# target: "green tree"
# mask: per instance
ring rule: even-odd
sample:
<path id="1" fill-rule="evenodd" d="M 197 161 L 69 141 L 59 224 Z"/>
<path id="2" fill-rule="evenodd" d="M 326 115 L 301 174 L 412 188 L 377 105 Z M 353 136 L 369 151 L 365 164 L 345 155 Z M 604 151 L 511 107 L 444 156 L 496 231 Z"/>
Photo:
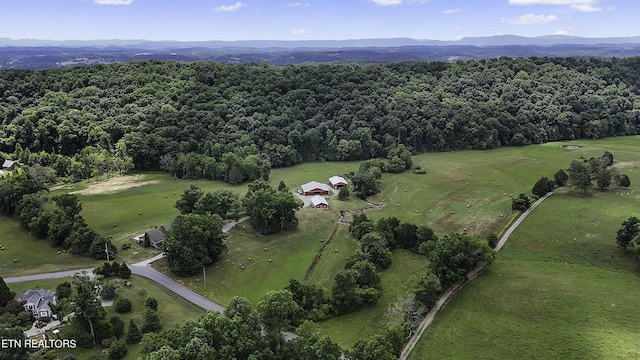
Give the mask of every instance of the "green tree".
<path id="1" fill-rule="evenodd" d="M 59 299 L 63 299 L 68 298 L 71 296 L 72 292 L 72 288 L 71 284 L 67 281 L 64 282 L 59 284 L 58 284 L 55 291 L 58 298 Z"/>
<path id="2" fill-rule="evenodd" d="M 73 298 L 73 302 L 75 311 L 75 316 L 74 318 L 81 322 L 85 322 L 89 327 L 94 347 L 96 344 L 96 334 L 94 326 L 104 315 L 104 310 L 98 297 L 97 290 L 97 285 L 95 281 L 91 280 L 89 276 L 83 273 L 84 274 L 75 274 L 72 281 L 75 291 Z"/>
<path id="3" fill-rule="evenodd" d="M 0 277 L 0 308 L 2 308 L 6 306 L 8 302 L 14 298 L 14 296 L 2 277 Z"/>
<path id="4" fill-rule="evenodd" d="M 124 336 L 125 324 L 124 322 L 119 316 L 115 315 L 108 320 L 113 327 L 114 334 L 117 338 L 121 338 L 123 334 Z"/>
<path id="5" fill-rule="evenodd" d="M 192 184 L 188 189 L 185 189 L 180 199 L 176 202 L 175 207 L 179 210 L 182 215 L 186 214 L 193 213 L 196 205 L 204 193 L 198 186 Z"/>
<path id="6" fill-rule="evenodd" d="M 595 176 L 596 184 L 599 190 L 604 190 L 610 187 L 613 175 L 611 171 L 606 168 L 602 168 Z"/>
<path id="7" fill-rule="evenodd" d="M 417 300 L 418 300 L 428 308 L 430 308 L 434 306 L 438 298 L 442 292 L 442 286 L 440 281 L 436 275 L 432 271 L 428 271 L 421 274 L 418 280 L 418 282 L 414 291 Z"/>
<path id="8" fill-rule="evenodd" d="M 158 307 L 158 302 L 156 298 L 150 296 L 145 299 L 145 303 L 144 306 L 155 311 L 157 311 Z"/>
<path id="9" fill-rule="evenodd" d="M 634 241 L 640 233 L 640 220 L 636 217 L 630 217 L 622 223 L 622 228 L 617 231 L 616 241 L 619 247 L 623 249 L 634 246 Z"/>
<path id="10" fill-rule="evenodd" d="M 142 333 L 156 332 L 160 330 L 162 327 L 157 311 L 150 308 L 145 308 L 144 315 L 144 319 L 142 327 L 140 329 Z"/>
<path id="11" fill-rule="evenodd" d="M 569 179 L 568 175 L 566 173 L 563 169 L 559 169 L 554 175 L 554 182 L 556 186 L 562 186 L 566 185 L 566 184 Z"/>
<path id="12" fill-rule="evenodd" d="M 270 291 L 265 294 L 260 301 L 257 306 L 258 311 L 267 331 L 272 334 L 279 334 L 283 331 L 289 330 L 294 326 L 299 325 L 300 319 L 300 310 L 298 305 L 293 299 L 293 294 L 288 290 L 279 290 L 277 291 Z"/>
<path id="13" fill-rule="evenodd" d="M 112 342 L 108 349 L 109 359 L 113 360 L 117 360 L 121 359 L 125 357 L 127 353 L 127 348 L 125 342 L 122 340 L 117 340 Z"/>
<path id="14" fill-rule="evenodd" d="M 443 288 L 447 288 L 452 285 L 464 279 L 468 273 L 481 263 L 493 262 L 495 251 L 489 247 L 486 241 L 466 234 L 451 233 L 439 238 L 435 241 L 423 243 L 420 247 L 420 253 L 425 254 L 429 260 L 433 272 L 441 282 Z"/>
<path id="15" fill-rule="evenodd" d="M 216 261 L 221 253 L 226 252 L 227 248 L 224 242 L 227 236 L 222 231 L 222 220 L 218 214 L 209 215 L 187 214 L 177 216 L 167 234 L 164 246 L 168 264 L 170 269 L 177 275 L 182 276 L 189 276 L 201 271 L 205 267 L 210 265 Z"/>
<path id="16" fill-rule="evenodd" d="M 345 200 L 349 198 L 350 194 L 349 190 L 346 186 L 341 188 L 340 189 L 338 193 L 338 199 L 341 200 Z"/>
<path id="17" fill-rule="evenodd" d="M 126 336 L 126 343 L 129 344 L 134 344 L 140 342 L 143 336 L 141 332 L 136 324 L 133 319 L 130 319 L 128 330 Z"/>
<path id="18" fill-rule="evenodd" d="M 132 307 L 132 303 L 129 299 L 120 297 L 115 303 L 115 311 L 118 313 L 125 313 L 130 311 Z"/>
<path id="19" fill-rule="evenodd" d="M 51 197 L 52 199 L 65 214 L 68 218 L 73 219 L 79 216 L 82 210 L 82 205 L 77 195 L 71 194 L 62 194 Z"/>
<path id="20" fill-rule="evenodd" d="M 296 216 L 295 211 L 301 207 L 302 203 L 289 192 L 280 192 L 276 191 L 263 181 L 256 181 L 249 185 L 249 190 L 243 199 L 243 203 L 248 212 L 251 217 L 250 222 L 254 229 L 264 235 L 276 233 L 293 228 L 298 225 L 298 220 Z"/>
<path id="21" fill-rule="evenodd" d="M 537 196 L 541 197 L 554 190 L 554 181 L 551 180 L 545 177 L 541 177 L 535 184 L 532 189 L 532 193 Z"/>
<path id="22" fill-rule="evenodd" d="M 569 184 L 581 190 L 586 193 L 588 189 L 592 187 L 592 178 L 590 170 L 585 166 L 581 163 L 577 161 L 573 161 L 570 166 L 568 170 Z"/>
<path id="23" fill-rule="evenodd" d="M 352 350 L 347 352 L 349 360 L 395 360 L 396 356 L 394 353 L 392 344 L 381 335 L 375 335 L 367 340 L 358 340 L 353 346 Z"/>
<path id="24" fill-rule="evenodd" d="M 512 210 L 519 211 L 525 211 L 530 207 L 531 203 L 531 202 L 529 198 L 526 194 L 522 193 L 516 198 L 512 198 Z"/>

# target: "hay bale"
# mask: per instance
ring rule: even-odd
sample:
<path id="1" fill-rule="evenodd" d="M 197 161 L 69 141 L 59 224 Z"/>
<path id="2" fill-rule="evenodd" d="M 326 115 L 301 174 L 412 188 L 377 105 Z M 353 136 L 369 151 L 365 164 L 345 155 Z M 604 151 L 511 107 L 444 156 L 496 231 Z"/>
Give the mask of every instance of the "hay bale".
<path id="1" fill-rule="evenodd" d="M 266 247 L 265 246 L 264 251 L 267 251 L 269 249 Z"/>
<path id="2" fill-rule="evenodd" d="M 252 258 L 250 257 L 248 257 L 248 261 L 252 261 Z"/>
<path id="3" fill-rule="evenodd" d="M 268 262 L 271 263 L 272 261 L 271 257 L 269 260 L 268 258 Z"/>
<path id="4" fill-rule="evenodd" d="M 241 265 L 241 270 L 244 270 L 245 268 L 244 264 L 242 267 Z"/>

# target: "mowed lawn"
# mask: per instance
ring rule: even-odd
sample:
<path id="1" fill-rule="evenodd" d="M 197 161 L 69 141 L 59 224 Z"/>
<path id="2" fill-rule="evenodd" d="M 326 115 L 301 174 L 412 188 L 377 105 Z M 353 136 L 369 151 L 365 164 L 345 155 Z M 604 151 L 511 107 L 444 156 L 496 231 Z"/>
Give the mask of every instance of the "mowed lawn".
<path id="1" fill-rule="evenodd" d="M 640 316 L 636 304 L 640 294 L 639 264 L 637 250 L 622 251 L 616 247 L 615 237 L 622 221 L 632 215 L 639 216 L 640 195 L 633 184 L 640 179 L 634 164 L 629 170 L 633 187 L 627 190 L 611 190 L 605 193 L 595 192 L 586 196 L 578 193 L 555 194 L 538 207 L 512 236 L 489 269 L 463 289 L 436 318 L 434 322 L 426 331 L 411 355 L 411 359 L 640 359 L 640 345 L 637 340 L 640 329 Z"/>

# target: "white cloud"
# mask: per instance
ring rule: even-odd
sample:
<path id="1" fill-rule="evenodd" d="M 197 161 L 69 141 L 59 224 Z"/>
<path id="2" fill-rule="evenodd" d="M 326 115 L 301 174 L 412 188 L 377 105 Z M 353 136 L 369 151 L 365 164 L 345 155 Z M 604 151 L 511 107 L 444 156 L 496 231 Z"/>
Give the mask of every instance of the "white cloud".
<path id="1" fill-rule="evenodd" d="M 247 3 L 237 2 L 235 4 L 231 5 L 223 5 L 213 9 L 213 11 L 218 12 L 232 12 L 240 10 L 242 8 L 247 6 Z"/>
<path id="2" fill-rule="evenodd" d="M 399 5 L 403 4 L 403 0 L 369 0 L 372 2 L 378 5 L 383 6 L 388 6 Z"/>
<path id="3" fill-rule="evenodd" d="M 451 14 L 458 13 L 459 11 L 459 9 L 446 9 L 441 12 L 444 14 Z"/>
<path id="4" fill-rule="evenodd" d="M 585 12 L 598 12 L 603 10 L 603 8 L 594 5 L 600 0 L 508 0 L 508 3 L 512 5 L 519 5 L 523 6 L 534 5 L 555 5 L 568 6 L 573 9 L 578 11 Z"/>
<path id="5" fill-rule="evenodd" d="M 572 5 L 571 8 L 582 12 L 599 12 L 603 10 L 602 8 L 598 7 L 593 7 L 592 5 L 586 4 L 580 4 L 578 5 Z"/>
<path id="6" fill-rule="evenodd" d="M 132 3 L 134 1 L 132 0 L 93 0 L 94 2 L 95 3 L 101 5 L 128 5 Z"/>
<path id="7" fill-rule="evenodd" d="M 570 27 L 565 29 L 560 29 L 553 33 L 553 35 L 564 35 L 569 36 L 573 34 Z"/>
<path id="8" fill-rule="evenodd" d="M 377 5 L 384 6 L 390 6 L 401 5 L 405 4 L 405 0 L 368 0 L 371 2 Z M 431 0 L 406 0 L 406 4 L 410 5 L 421 4 L 427 3 L 433 1 Z"/>
<path id="9" fill-rule="evenodd" d="M 502 21 L 510 24 L 526 25 L 537 24 L 548 23 L 557 20 L 557 15 L 542 15 L 526 14 L 516 18 L 507 19 L 503 19 Z"/>
<path id="10" fill-rule="evenodd" d="M 285 6 L 287 7 L 306 7 L 310 6 L 310 3 L 297 2 L 295 3 L 290 3 Z"/>
<path id="11" fill-rule="evenodd" d="M 298 35 L 306 33 L 308 31 L 305 29 L 292 29 L 289 31 L 293 34 Z"/>

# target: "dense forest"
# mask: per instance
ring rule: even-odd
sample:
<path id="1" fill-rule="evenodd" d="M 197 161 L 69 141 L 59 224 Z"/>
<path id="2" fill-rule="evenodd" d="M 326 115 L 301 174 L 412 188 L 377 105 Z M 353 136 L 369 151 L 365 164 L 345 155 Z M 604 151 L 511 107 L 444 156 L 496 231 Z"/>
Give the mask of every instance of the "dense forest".
<path id="1" fill-rule="evenodd" d="M 335 63 L 276 66 L 265 63 L 230 65 L 212 62 L 140 61 L 63 69 L 0 71 L 0 151 L 31 165 L 52 166 L 59 176 L 83 178 L 98 172 L 124 171 L 133 166 L 139 170 L 163 169 L 179 177 L 220 179 L 232 183 L 268 177 L 270 167 L 288 166 L 305 161 L 328 160 L 358 160 L 386 156 L 400 144 L 415 152 L 467 149 L 487 149 L 577 138 L 597 138 L 638 133 L 640 118 L 640 59 L 512 58 L 456 62 Z"/>

